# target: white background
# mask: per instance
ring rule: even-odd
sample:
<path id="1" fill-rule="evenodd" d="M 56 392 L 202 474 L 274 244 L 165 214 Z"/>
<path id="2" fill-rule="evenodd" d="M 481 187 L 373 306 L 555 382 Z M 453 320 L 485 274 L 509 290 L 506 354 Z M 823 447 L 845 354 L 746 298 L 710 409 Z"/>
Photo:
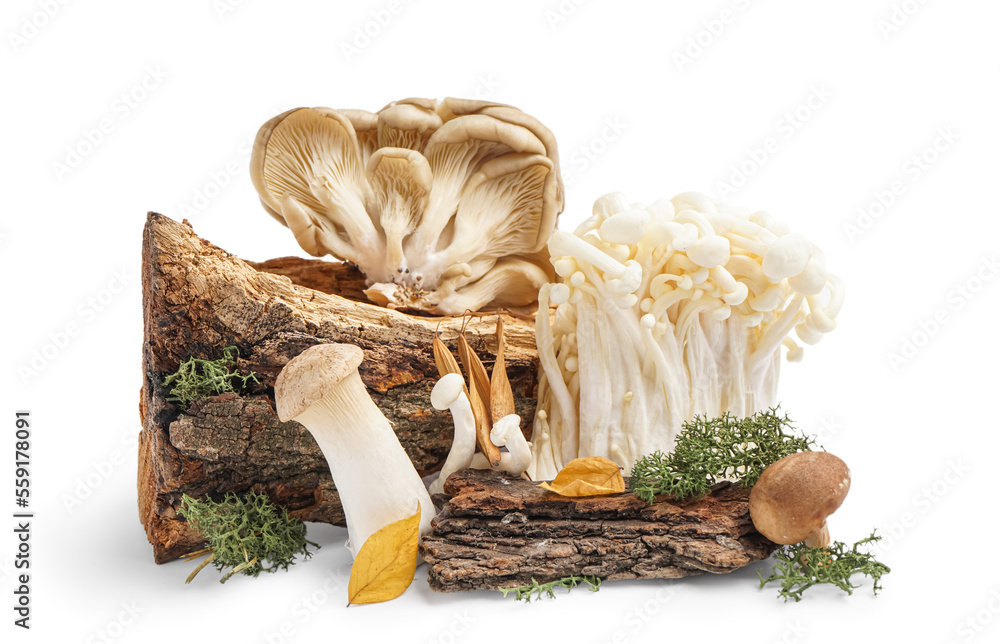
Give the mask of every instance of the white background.
<path id="1" fill-rule="evenodd" d="M 638 642 L 642 641 L 847 642 L 893 633 L 893 642 L 997 641 L 1000 600 L 993 489 L 997 448 L 999 214 L 996 199 L 1000 54 L 997 3 L 886 0 L 809 3 L 787 0 L 647 3 L 599 0 L 494 3 L 367 0 L 349 3 L 243 0 L 153 2 L 6 0 L 0 13 L 2 101 L 0 273 L 3 277 L 1 449 L 0 615 L 4 642 L 333 641 L 361 637 L 403 642 L 520 641 Z M 820 244 L 849 293 L 838 329 L 784 371 L 780 399 L 798 425 L 848 462 L 854 474 L 851 496 L 831 522 L 834 538 L 853 542 L 877 527 L 884 536 L 881 558 L 894 569 L 877 599 L 866 585 L 851 596 L 816 588 L 800 604 L 783 604 L 773 588 L 758 590 L 756 570 L 666 582 L 609 583 L 596 595 L 582 591 L 527 607 L 491 593 L 444 595 L 428 590 L 422 568 L 405 596 L 389 604 L 345 609 L 349 558 L 342 529 L 311 524 L 309 534 L 324 546 L 313 559 L 287 573 L 217 584 L 211 569 L 185 587 L 189 564 L 155 565 L 137 517 L 135 492 L 141 335 L 140 241 L 146 210 L 190 219 L 197 233 L 241 257 L 257 260 L 300 252 L 290 235 L 262 211 L 247 175 L 248 146 L 259 125 L 282 110 L 302 105 L 377 109 L 395 98 L 449 95 L 486 98 L 519 106 L 552 128 L 559 141 L 568 192 L 563 229 L 588 216 L 594 198 L 616 189 L 641 202 L 693 189 L 769 212 Z M 16 409 L 30 409 L 34 418 L 32 578 L 33 630 L 13 628 L 13 422 Z M 895 186 L 899 195 L 885 208 L 877 201 Z M 746 180 L 730 191 L 734 171 Z M 69 324 L 77 333 L 59 343 Z"/>

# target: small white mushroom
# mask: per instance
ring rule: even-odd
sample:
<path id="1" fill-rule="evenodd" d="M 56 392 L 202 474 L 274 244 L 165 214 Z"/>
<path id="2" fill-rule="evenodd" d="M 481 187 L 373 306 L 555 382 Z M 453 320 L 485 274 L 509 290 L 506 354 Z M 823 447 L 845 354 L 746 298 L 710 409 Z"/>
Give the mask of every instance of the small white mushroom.
<path id="1" fill-rule="evenodd" d="M 583 261 L 593 266 L 602 272 L 605 280 L 620 278 L 625 271 L 625 266 L 602 251 L 579 237 L 562 231 L 556 230 L 552 235 L 549 241 L 548 248 L 552 257 L 573 257 L 578 262 Z"/>
<path id="2" fill-rule="evenodd" d="M 468 396 L 464 392 L 465 382 L 459 373 L 449 373 L 438 380 L 431 392 L 431 403 L 434 408 L 442 411 L 448 409 L 452 415 L 454 427 L 454 435 L 451 448 L 438 478 L 430 485 L 431 493 L 441 493 L 445 482 L 452 473 L 470 467 L 475 452 L 476 438 L 475 419 Z"/>
<path id="3" fill-rule="evenodd" d="M 789 278 L 788 283 L 795 291 L 807 295 L 815 295 L 820 293 L 826 285 L 827 281 L 827 272 L 823 261 L 814 256 L 807 263 L 804 269 L 799 273 Z"/>
<path id="4" fill-rule="evenodd" d="M 626 196 L 621 192 L 613 192 L 604 195 L 595 200 L 592 211 L 594 215 L 598 216 L 601 221 L 617 213 L 624 212 L 632 207 Z"/>
<path id="5" fill-rule="evenodd" d="M 730 259 L 730 241 L 725 237 L 717 235 L 710 235 L 700 238 L 687 252 L 687 256 L 696 264 L 702 267 L 711 268 L 723 265 Z"/>
<path id="6" fill-rule="evenodd" d="M 506 447 L 508 451 L 501 453 L 501 460 L 499 469 L 511 474 L 519 475 L 526 471 L 531 461 L 531 444 L 525 440 L 520 427 L 521 422 L 519 416 L 515 414 L 510 414 L 495 422 L 490 435 L 492 443 L 498 447 Z"/>

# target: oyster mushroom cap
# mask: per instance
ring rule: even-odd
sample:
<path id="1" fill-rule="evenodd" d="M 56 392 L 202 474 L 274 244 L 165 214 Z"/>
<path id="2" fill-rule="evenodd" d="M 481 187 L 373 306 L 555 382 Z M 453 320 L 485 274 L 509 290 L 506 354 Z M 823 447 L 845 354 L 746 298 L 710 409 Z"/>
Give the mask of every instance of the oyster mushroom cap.
<path id="1" fill-rule="evenodd" d="M 545 146 L 546 154 L 554 162 L 553 172 L 550 176 L 554 189 L 555 200 L 554 204 L 556 213 L 561 212 L 564 206 L 564 187 L 558 163 L 558 146 L 554 134 L 536 118 L 512 106 L 493 102 L 464 99 L 445 98 L 438 110 L 444 119 L 446 114 L 450 118 L 473 114 L 480 114 L 493 117 L 514 125 L 524 127 L 533 133 Z"/>
<path id="2" fill-rule="evenodd" d="M 265 124 L 258 133 L 251 157 L 251 179 L 262 200 L 272 213 L 278 213 L 307 252 L 319 256 L 330 253 L 359 265 L 373 265 L 384 252 L 384 244 L 364 205 L 373 196 L 361 165 L 359 144 L 350 120 L 338 112 L 299 108 L 282 114 Z"/>
<path id="3" fill-rule="evenodd" d="M 545 220 L 544 205 L 553 201 L 552 184 L 546 180 L 552 169 L 552 162 L 542 154 L 508 154 L 485 163 L 465 182 L 452 227 L 452 239 L 448 247 L 426 257 L 426 272 L 441 275 L 470 255 L 476 258 L 474 262 L 468 262 L 472 269 L 467 280 L 472 281 L 484 275 L 498 258 L 526 251 L 536 252 L 540 237 L 543 245 L 554 230 L 555 219 L 551 218 L 551 228 L 542 225 Z M 438 287 L 436 283 L 430 282 L 429 287 Z"/>
<path id="4" fill-rule="evenodd" d="M 436 305 L 439 310 L 456 314 L 469 310 L 478 310 L 485 307 L 492 308 L 510 308 L 525 307 L 536 301 L 539 290 L 543 285 L 552 281 L 554 275 L 531 258 L 507 257 L 500 260 L 484 275 L 474 282 L 447 295 Z"/>
<path id="5" fill-rule="evenodd" d="M 438 102 L 436 99 L 432 99 L 417 97 L 407 97 L 409 98 L 400 99 L 391 102 L 384 107 L 380 111 L 384 110 L 396 105 L 413 105 L 428 111 L 436 111 L 438 106 Z"/>
<path id="6" fill-rule="evenodd" d="M 447 121 L 462 116 L 479 113 L 483 109 L 489 107 L 509 107 L 505 104 L 489 101 L 484 101 L 476 99 L 467 99 L 452 97 L 447 97 L 441 100 L 436 110 L 443 120 Z"/>
<path id="7" fill-rule="evenodd" d="M 406 148 L 417 151 L 423 150 L 430 136 L 442 125 L 443 121 L 433 109 L 427 109 L 417 105 L 406 103 L 399 103 L 388 106 L 379 112 L 377 116 L 378 144 L 379 148 L 392 147 Z"/>
<path id="8" fill-rule="evenodd" d="M 327 108 L 313 108 L 319 111 L 337 111 L 350 121 L 355 131 L 359 144 L 362 156 L 362 160 L 365 164 L 378 147 L 378 115 L 369 111 L 356 109 L 338 110 L 331 110 Z"/>
<path id="9" fill-rule="evenodd" d="M 835 512 L 843 502 L 850 488 L 850 470 L 841 459 L 827 452 L 800 452 L 782 458 L 765 469 L 751 491 L 749 505 L 752 521 L 759 532 L 775 543 L 788 545 L 806 541 L 809 546 L 822 547 L 829 545 L 830 537 L 826 524 L 827 517 Z"/>
<path id="10" fill-rule="evenodd" d="M 482 164 L 509 153 L 545 154 L 544 145 L 526 128 L 508 124 L 488 116 L 472 115 L 448 121 L 430 137 L 424 151 L 434 175 L 431 197 L 420 227 L 414 234 L 410 244 L 411 252 L 424 259 L 433 254 L 442 238 L 450 242 L 450 225 L 455 220 L 464 187 Z"/>
<path id="11" fill-rule="evenodd" d="M 517 301 L 528 307 L 537 300 L 538 275 L 552 273 L 543 251 L 562 208 L 562 186 L 554 137 L 544 125 L 514 107 L 492 102 L 409 98 L 391 102 L 378 112 L 307 107 L 289 111 L 270 120 L 260 129 L 251 160 L 251 174 L 265 210 L 292 231 L 302 248 L 315 256 L 329 254 L 357 265 L 367 277 L 370 299 L 384 305 L 440 313 L 461 313 L 470 302 Z M 521 279 L 513 267 L 523 267 Z"/>
<path id="12" fill-rule="evenodd" d="M 386 249 L 384 272 L 391 275 L 393 271 L 401 275 L 409 272 L 402 248 L 403 239 L 412 232 L 419 220 L 420 215 L 426 206 L 431 185 L 432 174 L 425 158 L 415 150 L 391 147 L 378 149 L 370 158 L 366 170 L 369 181 L 373 189 L 368 210 L 381 213 L 380 224 L 385 237 Z"/>

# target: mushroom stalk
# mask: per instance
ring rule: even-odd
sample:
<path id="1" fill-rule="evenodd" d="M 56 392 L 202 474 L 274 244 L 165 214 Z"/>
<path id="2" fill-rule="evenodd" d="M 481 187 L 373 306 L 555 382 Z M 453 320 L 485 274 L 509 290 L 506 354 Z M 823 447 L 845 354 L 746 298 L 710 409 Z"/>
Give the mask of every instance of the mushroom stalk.
<path id="1" fill-rule="evenodd" d="M 831 538 L 827 522 L 824 522 L 822 527 L 816 532 L 809 536 L 804 542 L 806 546 L 817 548 L 824 548 L 829 546 L 831 542 Z"/>
<path id="2" fill-rule="evenodd" d="M 501 453 L 499 469 L 510 474 L 519 475 L 526 471 L 531 461 L 531 444 L 525 440 L 520 428 L 520 417 L 515 414 L 505 416 L 495 423 L 491 431 L 491 442 L 498 447 L 506 447 L 508 451 Z"/>
<path id="3" fill-rule="evenodd" d="M 344 510 L 349 536 L 348 546 L 354 557 L 370 536 L 386 525 L 412 515 L 420 504 L 420 533 L 428 532 L 435 510 L 426 489 L 388 421 L 371 399 L 356 369 L 364 354 L 353 345 L 318 345 L 305 351 L 286 365 L 276 381 L 275 394 L 279 417 L 282 421 L 295 420 L 308 429 L 321 449 L 328 463 Z"/>
<path id="4" fill-rule="evenodd" d="M 442 493 L 445 481 L 453 473 L 471 466 L 475 450 L 476 440 L 475 417 L 469 400 L 463 389 L 464 381 L 459 373 L 448 373 L 435 384 L 431 394 L 431 403 L 434 408 L 440 410 L 448 409 L 452 415 L 454 427 L 454 435 L 451 448 L 438 478 L 430 485 L 431 493 Z"/>
<path id="5" fill-rule="evenodd" d="M 460 374 L 450 373 L 442 377 L 435 386 L 431 395 L 432 406 L 440 410 L 448 409 L 452 414 L 454 425 L 454 436 L 451 449 L 438 477 L 430 486 L 431 493 L 442 493 L 445 481 L 452 473 L 471 467 L 478 469 L 491 469 L 490 464 L 482 454 L 475 453 L 476 440 L 474 415 L 469 400 L 463 390 L 464 382 Z M 520 416 L 511 413 L 495 423 L 490 433 L 491 441 L 498 447 L 507 447 L 507 452 L 501 453 L 500 464 L 496 469 L 519 476 L 528 468 L 531 459 L 530 444 L 525 440 L 520 428 Z"/>

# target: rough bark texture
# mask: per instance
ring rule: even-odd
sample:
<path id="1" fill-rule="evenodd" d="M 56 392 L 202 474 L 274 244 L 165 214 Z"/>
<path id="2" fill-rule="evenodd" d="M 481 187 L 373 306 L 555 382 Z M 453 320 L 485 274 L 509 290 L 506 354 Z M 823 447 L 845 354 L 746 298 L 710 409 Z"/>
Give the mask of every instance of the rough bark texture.
<path id="1" fill-rule="evenodd" d="M 309 346 L 330 342 L 349 342 L 363 348 L 366 357 L 359 370 L 375 402 L 393 424 L 401 443 L 421 475 L 439 468 L 450 448 L 452 433 L 451 415 L 431 409 L 428 396 L 437 376 L 431 344 L 436 329 L 453 352 L 462 319 L 412 316 L 314 290 L 339 288 L 356 299 L 364 282 L 352 267 L 314 260 L 287 258 L 251 265 L 197 237 L 188 226 L 150 212 L 144 232 L 142 273 L 144 318 L 143 368 L 144 382 L 139 401 L 143 430 L 140 436 L 138 491 L 139 513 L 158 564 L 200 547 L 199 538 L 176 513 L 182 494 L 220 496 L 228 491 L 262 490 L 303 520 L 343 524 L 343 513 L 324 458 L 308 432 L 297 423 L 279 423 L 274 410 L 273 383 L 284 364 Z M 186 410 L 171 402 L 161 382 L 188 358 L 218 359 L 229 345 L 239 348 L 238 372 L 255 372 L 260 383 L 239 394 L 226 393 L 196 402 Z M 526 435 L 533 415 L 537 372 L 532 323 L 505 315 L 508 372 Z M 472 318 L 466 329 L 467 338 L 489 369 L 495 356 L 495 314 Z"/>
<path id="2" fill-rule="evenodd" d="M 485 470 L 467 470 L 451 475 L 445 485 L 445 495 L 449 497 L 433 524 L 433 533 L 422 538 L 420 550 L 429 567 L 430 588 L 444 592 L 512 587 L 531 583 L 532 578 L 542 583 L 573 575 L 594 575 L 606 580 L 642 578 L 674 578 L 703 573 L 726 573 L 768 557 L 776 546 L 755 531 L 749 516 L 747 489 L 727 484 L 718 485 L 709 496 L 681 503 L 663 499 L 649 505 L 630 493 L 596 497 L 568 498 L 540 489 L 537 484 Z"/>
<path id="3" fill-rule="evenodd" d="M 364 274 L 354 265 L 340 262 L 331 262 L 293 257 L 283 257 L 260 262 L 247 261 L 247 264 L 259 271 L 287 277 L 295 284 L 329 294 L 335 294 L 347 299 L 363 302 L 368 302 L 364 292 L 366 287 Z"/>

